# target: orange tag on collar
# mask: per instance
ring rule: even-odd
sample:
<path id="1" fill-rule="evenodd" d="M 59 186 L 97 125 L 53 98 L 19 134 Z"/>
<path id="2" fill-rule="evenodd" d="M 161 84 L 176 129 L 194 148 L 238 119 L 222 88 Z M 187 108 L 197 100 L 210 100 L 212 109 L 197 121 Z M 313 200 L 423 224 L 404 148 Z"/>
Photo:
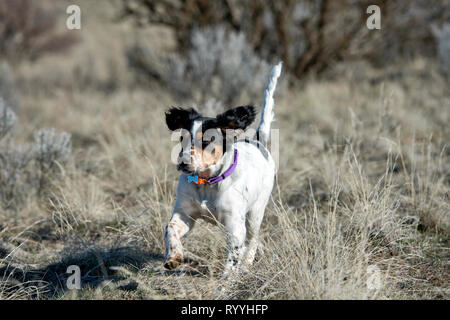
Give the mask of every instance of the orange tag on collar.
<path id="1" fill-rule="evenodd" d="M 188 183 L 194 182 L 196 184 L 206 184 L 208 180 L 209 179 L 203 178 L 199 178 L 198 175 L 194 175 L 196 176 L 188 176 L 187 179 Z"/>

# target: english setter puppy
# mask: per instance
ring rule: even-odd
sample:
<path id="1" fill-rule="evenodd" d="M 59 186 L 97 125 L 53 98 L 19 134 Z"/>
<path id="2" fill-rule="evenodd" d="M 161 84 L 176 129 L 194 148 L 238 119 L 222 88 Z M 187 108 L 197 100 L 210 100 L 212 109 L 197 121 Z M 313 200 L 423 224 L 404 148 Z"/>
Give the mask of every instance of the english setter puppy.
<path id="1" fill-rule="evenodd" d="M 203 116 L 193 109 L 171 108 L 165 114 L 167 127 L 172 131 L 180 129 L 182 149 L 178 156 L 177 170 L 181 171 L 178 183 L 176 200 L 171 218 L 165 230 L 165 268 L 172 270 L 178 267 L 184 260 L 181 240 L 193 227 L 197 219 L 201 218 L 211 222 L 218 222 L 225 227 L 228 244 L 225 273 L 234 270 L 243 263 L 253 263 L 258 243 L 258 235 L 264 212 L 273 188 L 276 170 L 272 157 L 266 148 L 273 119 L 273 95 L 281 69 L 281 62 L 273 68 L 266 88 L 260 123 L 256 132 L 256 140 L 244 139 L 237 140 L 232 133 L 243 132 L 255 119 L 256 112 L 253 106 L 242 106 L 231 109 L 213 118 Z"/>

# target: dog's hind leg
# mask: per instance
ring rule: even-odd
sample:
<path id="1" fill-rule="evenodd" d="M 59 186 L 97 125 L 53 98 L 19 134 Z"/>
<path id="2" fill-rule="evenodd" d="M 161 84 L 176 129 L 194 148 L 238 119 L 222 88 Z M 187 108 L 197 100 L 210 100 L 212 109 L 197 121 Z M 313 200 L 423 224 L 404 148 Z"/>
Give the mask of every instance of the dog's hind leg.
<path id="1" fill-rule="evenodd" d="M 235 214 L 230 216 L 225 223 L 225 225 L 227 236 L 227 242 L 228 246 L 227 251 L 227 255 L 224 272 L 226 276 L 231 271 L 236 271 L 240 264 L 243 256 L 246 250 L 245 243 L 246 228 L 244 218 L 245 220 L 245 213 L 239 215 Z"/>
<path id="2" fill-rule="evenodd" d="M 259 240 L 259 233 L 260 227 L 263 219 L 265 208 L 265 204 L 262 208 L 260 207 L 254 208 L 249 212 L 246 223 L 247 227 L 246 239 L 247 245 L 247 249 L 244 256 L 246 265 L 251 265 L 254 260 L 258 246 Z"/>
<path id="3" fill-rule="evenodd" d="M 247 266 L 252 264 L 254 260 L 258 248 L 259 242 L 259 234 L 260 228 L 264 215 L 267 204 L 270 198 L 271 189 L 265 189 L 260 195 L 258 199 L 249 212 L 247 216 L 246 223 L 247 232 L 246 235 L 247 248 L 244 259 Z M 273 180 L 270 181 L 270 183 L 273 184 Z"/>
<path id="4" fill-rule="evenodd" d="M 177 213 L 173 213 L 172 217 L 169 223 L 166 228 L 165 233 L 165 245 L 166 247 L 164 268 L 171 270 L 176 269 L 183 261 L 183 251 L 181 240 L 182 237 L 194 226 L 195 220 L 189 216 L 183 214 Z"/>

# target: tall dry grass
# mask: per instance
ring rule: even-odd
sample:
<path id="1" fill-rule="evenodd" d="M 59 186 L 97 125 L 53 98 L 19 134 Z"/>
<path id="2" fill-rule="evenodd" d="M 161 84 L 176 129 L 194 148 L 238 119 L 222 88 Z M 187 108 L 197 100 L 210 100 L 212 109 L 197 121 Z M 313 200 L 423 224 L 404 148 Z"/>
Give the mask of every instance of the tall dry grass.
<path id="1" fill-rule="evenodd" d="M 449 191 L 449 97 L 445 80 L 433 61 L 418 59 L 382 71 L 362 65 L 336 65 L 334 72 L 342 76 L 338 80 L 314 79 L 288 89 L 282 97 L 275 97 L 276 128 L 280 129 L 279 171 L 271 200 L 266 210 L 260 237 L 261 245 L 254 264 L 249 270 L 224 279 L 221 272 L 225 258 L 226 240 L 220 227 L 200 221 L 184 241 L 186 257 L 198 262 L 172 272 L 163 269 L 163 233 L 175 200 L 177 173 L 170 159 L 172 143 L 164 122 L 163 112 L 176 101 L 170 91 L 157 83 L 136 84 L 126 62 L 126 49 L 129 45 L 130 26 L 101 18 L 85 26 L 82 42 L 64 57 L 42 57 L 38 64 L 25 63 L 14 68 L 16 83 L 21 83 L 21 107 L 17 112 L 19 129 L 15 137 L 15 143 L 33 142 L 33 131 L 50 126 L 71 133 L 72 155 L 55 175 L 46 176 L 46 192 L 28 195 L 18 211 L 0 208 L 0 299 L 235 299 L 448 299 Z M 81 266 L 82 290 L 69 291 L 65 285 L 67 267 L 74 264 Z M 105 27 L 115 38 L 104 37 Z M 198 108 L 210 112 L 210 104 Z M 107 67 L 114 64 L 116 73 Z M 184 101 L 188 107 L 194 101 Z"/>

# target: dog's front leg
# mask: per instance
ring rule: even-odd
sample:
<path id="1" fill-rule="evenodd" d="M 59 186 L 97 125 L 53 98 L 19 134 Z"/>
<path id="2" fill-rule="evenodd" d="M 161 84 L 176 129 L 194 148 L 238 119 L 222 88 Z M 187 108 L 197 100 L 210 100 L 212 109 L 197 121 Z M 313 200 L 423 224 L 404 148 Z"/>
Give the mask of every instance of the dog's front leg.
<path id="1" fill-rule="evenodd" d="M 181 239 L 194 225 L 194 221 L 191 217 L 184 214 L 179 213 L 175 212 L 172 216 L 170 221 L 166 228 L 165 233 L 165 244 L 166 248 L 165 253 L 165 259 L 164 268 L 171 270 L 175 269 L 184 261 L 183 254 L 183 250 L 182 246 Z"/>

